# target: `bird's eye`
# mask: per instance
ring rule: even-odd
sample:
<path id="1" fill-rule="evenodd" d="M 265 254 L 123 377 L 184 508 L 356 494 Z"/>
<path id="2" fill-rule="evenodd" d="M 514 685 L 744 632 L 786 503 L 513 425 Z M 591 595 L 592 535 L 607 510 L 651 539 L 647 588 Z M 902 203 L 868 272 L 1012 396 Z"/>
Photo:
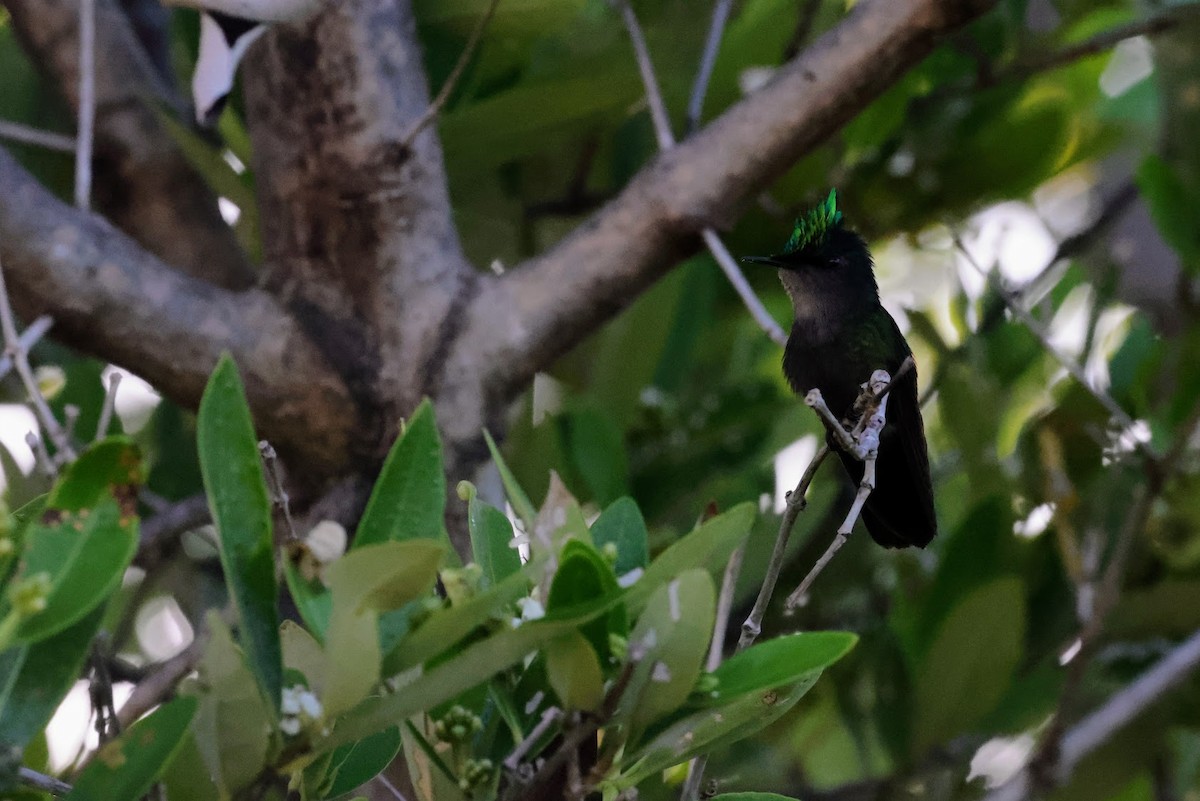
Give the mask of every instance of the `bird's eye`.
<path id="1" fill-rule="evenodd" d="M 831 258 L 830 261 L 830 266 L 841 268 L 848 265 L 848 260 L 845 256 L 839 255 Z"/>

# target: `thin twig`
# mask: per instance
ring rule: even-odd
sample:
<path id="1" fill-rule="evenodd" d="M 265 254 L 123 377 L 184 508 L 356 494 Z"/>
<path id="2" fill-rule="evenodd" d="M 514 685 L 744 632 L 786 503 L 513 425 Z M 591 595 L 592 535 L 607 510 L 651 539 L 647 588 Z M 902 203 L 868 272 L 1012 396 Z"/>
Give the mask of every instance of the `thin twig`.
<path id="1" fill-rule="evenodd" d="M 45 446 L 44 440 L 32 431 L 28 431 L 25 436 L 25 442 L 34 454 L 37 465 L 44 475 L 52 478 L 57 475 L 57 470 Z"/>
<path id="2" fill-rule="evenodd" d="M 66 462 L 74 461 L 76 455 L 65 433 L 54 416 L 41 392 L 28 360 L 28 352 L 17 333 L 11 304 L 5 283 L 3 268 L 0 264 L 0 330 L 2 330 L 6 353 L 15 367 L 30 397 L 30 401 L 38 418 L 42 428 L 55 445 L 59 458 Z"/>
<path id="3" fill-rule="evenodd" d="M 611 0 L 620 13 L 633 47 L 635 57 L 643 83 L 659 150 L 665 152 L 675 146 L 675 139 L 670 126 L 669 118 L 650 55 L 638 20 L 627 0 Z M 750 312 L 753 318 L 774 342 L 782 346 L 786 343 L 787 336 L 767 311 L 746 280 L 743 273 L 714 229 L 706 225 L 701 231 L 702 237 L 710 252 Z"/>
<path id="4" fill-rule="evenodd" d="M 745 553 L 744 543 L 733 552 L 724 571 L 716 608 L 716 612 L 709 652 L 706 662 L 706 670 L 712 672 L 717 670 L 723 658 L 725 637 L 738 579 Z M 681 793 L 681 801 L 689 801 L 698 797 L 707 761 L 707 753 L 691 759 L 688 774 Z"/>
<path id="5" fill-rule="evenodd" d="M 6 120 L 0 120 L 0 138 L 24 144 L 28 144 L 60 152 L 74 153 L 75 148 L 75 139 L 70 136 L 43 130 L 12 121 Z"/>
<path id="6" fill-rule="evenodd" d="M 41 315 L 20 334 L 18 340 L 19 346 L 27 353 L 43 338 L 53 325 L 53 319 L 47 315 Z M 13 367 L 13 361 L 9 354 L 5 353 L 0 356 L 0 378 L 6 376 Z"/>
<path id="7" fill-rule="evenodd" d="M 1029 763 L 1029 771 L 1036 781 L 1053 779 L 1062 764 L 1065 717 L 1078 697 L 1088 665 L 1093 655 L 1109 615 L 1116 606 L 1121 594 L 1121 583 L 1133 544 L 1145 529 L 1154 505 L 1178 469 L 1193 437 L 1200 428 L 1200 404 L 1196 404 L 1171 448 L 1159 463 L 1148 465 L 1148 479 L 1138 484 L 1104 572 L 1095 591 L 1090 613 L 1083 622 L 1078 638 L 1077 652 L 1068 665 L 1064 685 L 1050 723 Z"/>
<path id="8" fill-rule="evenodd" d="M 787 335 L 762 304 L 718 234 L 711 228 L 705 227 L 701 233 L 704 241 L 716 261 L 754 319 L 772 341 L 782 347 L 786 345 Z"/>
<path id="9" fill-rule="evenodd" d="M 725 635 L 735 595 L 736 587 L 745 553 L 745 546 L 743 542 L 732 554 L 723 574 L 722 582 L 717 603 L 715 619 L 706 668 L 710 672 L 715 671 L 720 665 L 723 656 Z"/>
<path id="10" fill-rule="evenodd" d="M 803 604 L 813 583 L 848 539 L 870 494 L 876 487 L 876 463 L 880 436 L 886 421 L 887 394 L 894 381 L 885 370 L 876 370 L 862 395 L 868 398 L 868 404 L 873 399 L 878 406 L 864 410 L 862 419 L 856 429 L 855 449 L 848 451 L 864 462 L 864 471 L 853 503 L 830 545 L 792 594 L 785 600 L 785 608 L 790 611 Z"/>
<path id="11" fill-rule="evenodd" d="M 1141 20 L 1137 20 L 1105 30 L 1079 43 L 1051 52 L 1020 60 L 1008 67 L 993 73 L 984 84 L 988 86 L 1011 80 L 1024 80 L 1041 73 L 1064 67 L 1081 59 L 1100 54 L 1126 40 L 1140 36 L 1153 36 L 1170 30 L 1181 22 L 1180 12 L 1171 11 L 1151 16 Z"/>
<path id="12" fill-rule="evenodd" d="M 63 426 L 65 434 L 69 440 L 73 440 L 76 427 L 81 413 L 80 406 L 73 404 L 64 404 L 63 411 Z"/>
<path id="13" fill-rule="evenodd" d="M 115 370 L 110 373 L 109 384 L 104 399 L 95 434 L 94 441 L 99 441 L 107 435 L 114 412 L 116 396 L 122 379 L 122 374 Z"/>
<path id="14" fill-rule="evenodd" d="M 139 531 L 139 541 L 135 564 L 144 567 L 154 561 L 156 551 L 167 541 L 179 536 L 185 532 L 211 522 L 211 514 L 205 494 L 201 492 L 197 494 L 170 504 L 165 508 L 160 509 L 142 522 Z"/>
<path id="15" fill-rule="evenodd" d="M 687 114 L 687 130 L 689 134 L 699 129 L 705 97 L 734 0 L 715 0 L 711 20 L 700 62 L 689 99 Z"/>
<path id="16" fill-rule="evenodd" d="M 806 469 L 797 486 L 788 496 L 780 527 L 762 584 L 753 608 L 743 625 L 737 648 L 738 652 L 745 650 L 756 640 L 761 631 L 761 625 L 782 569 L 786 548 L 798 515 L 806 506 L 806 494 L 820 466 L 830 452 L 829 447 L 823 443 Z"/>
<path id="17" fill-rule="evenodd" d="M 783 52 L 783 62 L 790 61 L 797 56 L 810 34 L 815 23 L 821 0 L 806 0 L 792 35 Z"/>
<path id="18" fill-rule="evenodd" d="M 19 781 L 25 785 L 56 796 L 65 796 L 72 791 L 71 785 L 57 778 L 43 774 L 21 765 L 18 772 Z"/>
<path id="19" fill-rule="evenodd" d="M 1200 666 L 1200 629 L 1151 668 L 1068 731 L 1062 740 L 1058 769 L 1052 778 L 1059 786 L 1067 781 L 1080 761 L 1106 742 L 1116 732 L 1129 723 Z M 985 797 L 984 801 L 1021 801 L 1031 796 L 1033 788 L 1029 771 L 1025 770 L 1008 782 Z"/>
<path id="20" fill-rule="evenodd" d="M 624 24 L 634 50 L 635 58 L 647 97 L 647 102 L 659 150 L 664 151 L 670 150 L 676 143 L 671 127 L 664 100 L 642 29 L 628 0 L 612 0 L 622 18 Z"/>
<path id="21" fill-rule="evenodd" d="M 479 19 L 455 65 L 443 84 L 438 94 L 422 115 L 409 129 L 400 140 L 401 148 L 406 150 L 411 147 L 418 134 L 434 120 L 441 113 L 482 41 L 483 35 L 497 8 L 500 0 L 491 0 L 483 16 Z"/>
<path id="22" fill-rule="evenodd" d="M 404 795 L 383 773 L 380 773 L 375 776 L 375 780 L 382 784 L 393 796 L 398 801 L 408 801 Z"/>
<path id="23" fill-rule="evenodd" d="M 955 245 L 974 269 L 986 280 L 993 283 L 1011 313 L 1018 318 L 1035 336 L 1046 351 L 1074 378 L 1094 397 L 1126 431 L 1134 427 L 1134 421 L 1130 416 L 1110 395 L 1096 387 L 1088 380 L 1085 370 L 1075 360 L 1058 350 L 1050 340 L 1049 335 L 1029 311 L 1013 299 L 1005 287 L 996 285 L 996 280 L 992 272 L 984 269 L 965 246 L 958 234 L 954 232 L 953 239 Z M 1146 449 L 1145 443 L 1138 443 L 1139 449 Z"/>
<path id="24" fill-rule="evenodd" d="M 123 728 L 129 726 L 173 693 L 176 685 L 194 669 L 204 652 L 206 636 L 198 631 L 190 644 L 179 653 L 161 663 L 140 682 L 136 686 L 117 713 L 117 720 Z"/>
<path id="25" fill-rule="evenodd" d="M 75 144 L 75 172 L 74 195 L 76 208 L 84 210 L 89 209 L 92 179 L 92 156 L 95 115 L 95 0 L 80 0 L 79 25 L 79 99 L 77 133 Z"/>
<path id="26" fill-rule="evenodd" d="M 299 540 L 292 518 L 290 510 L 290 498 L 284 486 L 280 473 L 277 454 L 268 441 L 262 440 L 259 444 L 260 453 L 264 463 L 269 480 L 275 506 L 282 511 L 289 539 L 295 541 Z"/>
<path id="27" fill-rule="evenodd" d="M 839 447 L 848 452 L 853 452 L 857 449 L 857 445 L 851 432 L 847 431 L 841 422 L 824 401 L 823 396 L 819 389 L 813 388 L 805 395 L 804 404 L 813 409 L 830 435 L 834 437 Z"/>
<path id="28" fill-rule="evenodd" d="M 562 710 L 554 705 L 545 711 L 539 721 L 523 740 L 515 746 L 513 750 L 503 762 L 503 767 L 511 773 L 518 773 L 521 764 L 532 747 L 551 727 L 561 720 L 563 715 Z"/>

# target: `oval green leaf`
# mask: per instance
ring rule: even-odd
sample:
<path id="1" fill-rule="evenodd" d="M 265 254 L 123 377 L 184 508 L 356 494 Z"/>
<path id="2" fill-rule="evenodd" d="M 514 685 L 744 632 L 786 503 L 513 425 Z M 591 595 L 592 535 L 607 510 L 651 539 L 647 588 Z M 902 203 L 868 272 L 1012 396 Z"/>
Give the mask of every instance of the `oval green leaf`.
<path id="1" fill-rule="evenodd" d="M 813 632 L 784 635 L 757 644 L 733 656 L 719 667 L 714 674 L 718 681 L 717 688 L 709 702 L 719 704 L 748 693 L 766 690 L 795 682 L 812 670 L 822 670 L 840 659 L 854 646 L 858 639 L 855 634 L 842 632 Z"/>
<path id="2" fill-rule="evenodd" d="M 197 419 L 198 450 L 203 481 L 220 543 L 220 559 L 228 588 L 239 617 L 241 638 L 263 695 L 277 711 L 281 700 L 282 670 L 281 650 L 278 635 L 277 586 L 273 553 L 271 507 L 250 412 L 236 366 L 229 354 L 223 354 L 204 391 Z"/>
<path id="3" fill-rule="evenodd" d="M 66 801 L 138 801 L 170 763 L 185 734 L 197 708 L 196 699 L 179 698 L 161 706 L 151 714 L 136 723 L 119 738 L 102 746 L 74 784 L 72 791 L 65 797 Z"/>
<path id="4" fill-rule="evenodd" d="M 391 449 L 373 489 L 354 538 L 352 549 L 372 544 L 418 538 L 443 540 L 446 491 L 440 439 L 432 404 L 427 398 L 416 409 Z"/>

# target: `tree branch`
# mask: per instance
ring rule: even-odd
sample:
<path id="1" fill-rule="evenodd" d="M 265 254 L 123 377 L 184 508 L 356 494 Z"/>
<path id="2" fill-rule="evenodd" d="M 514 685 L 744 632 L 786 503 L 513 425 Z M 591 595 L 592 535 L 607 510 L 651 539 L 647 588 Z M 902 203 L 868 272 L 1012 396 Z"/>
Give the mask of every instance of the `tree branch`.
<path id="1" fill-rule="evenodd" d="M 1060 785 L 1068 779 L 1080 761 L 1106 742 L 1115 733 L 1129 723 L 1200 666 L 1200 631 L 1197 631 L 1151 668 L 1068 731 L 1062 740 L 1056 783 Z M 1022 771 L 1019 775 L 985 797 L 985 801 L 1022 801 L 1032 794 L 1031 778 L 1028 771 Z"/>
<path id="2" fill-rule="evenodd" d="M 185 159 L 160 120 L 154 105 L 184 117 L 184 104 L 159 76 L 115 0 L 95 0 L 95 74 L 95 181 L 93 199 L 98 209 L 151 251 L 181 271 L 234 289 L 251 285 L 255 277 L 232 232 L 220 216 L 214 195 Z M 80 0 L 4 0 L 15 29 L 29 57 L 50 76 L 77 114 L 80 109 Z"/>
<path id="3" fill-rule="evenodd" d="M 1174 9 L 1105 30 L 1079 43 L 1066 46 L 1058 50 L 1025 58 L 990 75 L 983 85 L 990 86 L 1007 81 L 1021 81 L 1043 72 L 1061 68 L 1088 57 L 1104 53 L 1123 41 L 1140 36 L 1153 36 L 1170 30 L 1181 22 L 1181 11 Z"/>
<path id="4" fill-rule="evenodd" d="M 393 439 L 400 418 L 410 412 L 424 395 L 438 396 L 445 369 L 445 349 L 459 327 L 462 306 L 474 291 L 474 272 L 463 256 L 454 224 L 436 131 L 425 127 L 408 143 L 404 137 L 431 107 L 411 3 L 403 0 L 347 0 L 330 4 L 300 25 L 276 26 L 250 51 L 243 71 L 248 123 L 254 144 L 255 173 L 262 212 L 267 287 L 290 310 L 338 371 L 365 411 L 364 437 L 382 450 Z M 479 437 L 481 416 L 455 410 Z M 479 396 L 477 382 L 469 394 Z"/>
<path id="5" fill-rule="evenodd" d="M 358 416 L 345 386 L 300 329 L 272 297 L 260 290 L 232 292 L 175 272 L 97 216 L 72 209 L 51 195 L 6 152 L 0 152 L 0 248 L 15 305 L 25 319 L 53 310 L 56 334 L 68 344 L 129 366 L 177 402 L 196 406 L 211 370 L 223 350 L 229 350 L 237 360 L 260 431 L 292 455 L 302 456 L 316 472 L 337 469 L 348 457 L 348 444 Z"/>
<path id="6" fill-rule="evenodd" d="M 767 86 L 734 105 L 706 128 L 659 157 L 639 173 L 623 192 L 548 252 L 497 278 L 489 280 L 470 307 L 468 328 L 457 347 L 474 352 L 491 371 L 488 384 L 509 395 L 542 366 L 550 362 L 632 301 L 638 294 L 699 245 L 698 233 L 705 227 L 717 228 L 735 218 L 739 208 L 796 160 L 812 150 L 931 51 L 940 38 L 992 7 L 993 0 L 887 0 L 858 3 L 845 20 L 814 43 L 802 56 L 780 70 Z"/>

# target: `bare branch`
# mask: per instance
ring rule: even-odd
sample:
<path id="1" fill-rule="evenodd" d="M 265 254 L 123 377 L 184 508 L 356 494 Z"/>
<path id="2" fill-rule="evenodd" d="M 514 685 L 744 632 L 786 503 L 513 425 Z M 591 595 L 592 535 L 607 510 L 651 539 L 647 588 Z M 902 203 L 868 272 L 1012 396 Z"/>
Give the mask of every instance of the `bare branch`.
<path id="1" fill-rule="evenodd" d="M 797 56 L 807 40 L 816 21 L 817 15 L 820 9 L 821 0 L 804 0 L 797 24 L 783 52 L 783 61 L 789 61 Z"/>
<path id="2" fill-rule="evenodd" d="M 158 108 L 187 117 L 185 103 L 155 70 L 116 0 L 87 0 L 94 5 L 95 35 L 93 52 L 103 57 L 95 60 L 94 81 L 95 131 L 95 158 L 86 159 L 94 168 L 97 208 L 148 249 L 182 271 L 233 288 L 247 287 L 254 283 L 254 272 L 219 212 L 215 196 L 186 159 L 160 119 Z M 47 73 L 74 110 L 82 115 L 87 99 L 80 94 L 90 71 L 82 68 L 81 4 L 85 0 L 4 0 L 15 31 L 31 60 Z M 88 139 L 82 129 L 78 139 Z M 10 189 L 0 184 L 0 193 Z M 79 125 L 87 127 L 83 115 Z"/>
<path id="3" fill-rule="evenodd" d="M 623 19 L 633 45 L 636 59 L 646 91 L 650 111 L 660 150 L 665 151 L 674 147 L 675 142 L 662 94 L 641 28 L 628 0 L 615 0 Z M 786 335 L 766 310 L 752 289 L 721 239 L 711 227 L 706 227 L 701 231 L 702 239 L 755 320 L 771 339 L 781 346 L 786 345 Z"/>
<path id="4" fill-rule="evenodd" d="M 1134 426 L 1134 421 L 1124 409 L 1109 395 L 1095 386 L 1088 378 L 1082 366 L 1069 356 L 1058 350 L 1051 341 L 1048 334 L 1043 327 L 1023 305 L 1013 299 L 1006 287 L 997 286 L 998 293 L 1003 299 L 1010 312 L 1022 322 L 1037 338 L 1045 351 L 1051 355 L 1079 384 L 1093 396 L 1110 415 L 1114 419 L 1124 428 L 1128 430 Z M 995 282 L 994 275 L 978 263 L 957 234 L 953 234 L 955 245 L 970 265 L 987 281 Z M 1139 449 L 1145 449 L 1145 444 L 1139 444 Z"/>
<path id="5" fill-rule="evenodd" d="M 8 295 L 3 266 L 0 264 L 0 326 L 5 344 L 5 353 L 12 361 L 29 397 L 30 403 L 45 434 L 55 444 L 56 456 L 66 462 L 73 461 L 76 455 L 68 435 L 54 415 L 44 397 L 28 360 L 28 353 L 17 333 L 12 306 Z"/>
<path id="6" fill-rule="evenodd" d="M 505 393 L 514 392 L 538 369 L 585 337 L 700 244 L 698 235 L 705 227 L 717 228 L 734 218 L 738 209 L 797 159 L 811 151 L 933 49 L 941 38 L 994 5 L 993 0 L 889 0 L 858 3 L 845 19 L 777 73 L 769 84 L 737 103 L 703 129 L 646 166 L 620 194 L 548 252 L 495 279 L 489 279 L 469 307 L 467 327 L 455 349 L 475 354 L 477 361 L 491 365 L 487 383 Z"/>
<path id="7" fill-rule="evenodd" d="M 348 447 L 358 413 L 343 382 L 276 300 L 262 290 L 228 291 L 175 272 L 97 216 L 79 212 L 55 199 L 5 152 L 0 153 L 0 244 L 14 303 L 26 318 L 54 309 L 56 333 L 66 342 L 119 364 L 136 365 L 139 373 L 176 402 L 195 406 L 221 351 L 230 350 L 240 367 L 260 432 L 290 453 L 304 456 L 313 470 L 334 469 L 348 458 Z"/>
<path id="8" fill-rule="evenodd" d="M 401 139 L 401 146 L 406 149 L 410 147 L 418 134 L 435 119 L 442 111 L 480 45 L 485 31 L 495 13 L 500 0 L 490 0 L 487 9 L 477 22 L 458 60 L 436 96 L 423 115 L 416 120 Z"/>
<path id="9" fill-rule="evenodd" d="M 75 151 L 75 141 L 73 137 L 24 125 L 16 122 L 5 120 L 0 120 L 0 139 L 6 139 L 14 142 L 33 145 L 56 151 L 71 153 Z"/>
<path id="10" fill-rule="evenodd" d="M 889 390 L 895 380 L 884 370 L 876 370 L 859 396 L 865 407 L 861 417 L 855 427 L 854 448 L 844 449 L 864 463 L 864 472 L 852 505 L 826 552 L 821 556 L 793 593 L 786 599 L 785 606 L 789 611 L 804 603 L 812 584 L 848 539 L 870 494 L 876 487 L 876 462 L 880 437 L 886 421 L 886 412 Z M 898 378 L 902 371 L 897 371 Z"/>
<path id="11" fill-rule="evenodd" d="M 818 469 L 830 452 L 828 445 L 822 445 L 806 469 L 795 490 L 788 494 L 785 510 L 763 582 L 753 608 L 743 625 L 737 648 L 739 652 L 751 646 L 761 632 L 761 624 L 771 600 L 782 568 L 787 545 L 798 515 L 806 506 L 806 494 Z"/>
<path id="12" fill-rule="evenodd" d="M 74 198 L 77 209 L 88 210 L 90 205 L 92 178 L 92 149 L 96 107 L 95 94 L 95 43 L 96 37 L 95 0 L 80 0 L 79 19 L 79 98 L 77 116 L 77 129 L 75 145 L 75 167 Z"/>
<path id="13" fill-rule="evenodd" d="M 266 469 L 271 493 L 274 506 L 282 512 L 286 526 L 288 539 L 293 542 L 298 542 L 300 538 L 297 534 L 293 521 L 290 508 L 290 499 L 283 482 L 276 452 L 268 441 L 262 440 L 258 444 L 261 457 Z"/>
<path id="14" fill-rule="evenodd" d="M 1140 36 L 1152 36 L 1166 32 L 1177 26 L 1182 21 L 1183 11 L 1171 10 L 1107 29 L 1079 43 L 1067 46 L 1059 50 L 1028 57 L 992 74 L 984 84 L 989 86 L 1008 81 L 1022 81 L 1041 73 L 1061 68 L 1085 58 L 1103 53 L 1126 40 Z"/>
<path id="15" fill-rule="evenodd" d="M 710 24 L 699 66 L 689 99 L 687 114 L 687 129 L 689 134 L 699 129 L 705 98 L 727 22 L 733 5 L 733 0 L 715 0 Z"/>
<path id="16" fill-rule="evenodd" d="M 1062 740 L 1057 774 L 1053 778 L 1059 786 L 1067 781 L 1080 761 L 1106 742 L 1111 736 L 1133 720 L 1189 675 L 1200 667 L 1200 631 L 1197 631 L 1151 668 L 1068 731 Z M 986 796 L 984 801 L 1022 801 L 1030 797 L 1033 789 L 1029 771 L 1022 771 L 1019 775 Z"/>
<path id="17" fill-rule="evenodd" d="M 254 146 L 256 187 L 260 200 L 265 258 L 263 285 L 291 309 L 362 404 L 365 428 L 392 434 L 400 418 L 416 407 L 422 395 L 436 396 L 447 415 L 478 433 L 482 420 L 451 404 L 438 389 L 448 372 L 446 351 L 460 324 L 462 307 L 474 296 L 478 278 L 463 254 L 454 222 L 438 138 L 428 129 L 406 146 L 399 137 L 431 108 L 411 2 L 357 0 L 353 3 L 328 3 L 304 24 L 273 26 L 247 54 L 242 76 L 249 128 Z M 463 394 L 478 399 L 477 379 L 472 375 L 473 390 Z"/>
<path id="18" fill-rule="evenodd" d="M 53 319 L 47 315 L 43 315 L 34 320 L 19 336 L 19 347 L 27 353 L 46 335 L 53 325 Z M 4 377 L 13 367 L 12 358 L 7 354 L 2 354 L 0 358 L 0 378 Z"/>
<path id="19" fill-rule="evenodd" d="M 664 151 L 670 150 L 676 143 L 671 127 L 665 104 L 641 26 L 628 0 L 612 0 L 621 16 L 635 53 L 635 58 L 646 93 L 649 110 L 659 150 Z"/>
<path id="20" fill-rule="evenodd" d="M 765 308 L 753 290 L 722 240 L 712 228 L 704 228 L 701 233 L 705 244 L 758 325 L 765 331 L 770 339 L 781 347 L 786 345 L 787 335 Z"/>
<path id="21" fill-rule="evenodd" d="M 192 642 L 178 654 L 162 662 L 137 684 L 118 712 L 117 719 L 122 728 L 126 728 L 171 695 L 180 681 L 193 670 L 202 657 L 207 637 L 198 631 Z"/>
<path id="22" fill-rule="evenodd" d="M 72 791 L 72 786 L 56 778 L 33 770 L 24 766 L 19 766 L 18 777 L 21 783 L 37 790 L 57 796 L 65 796 Z"/>
<path id="23" fill-rule="evenodd" d="M 144 567 L 155 558 L 154 553 L 167 541 L 211 521 L 211 515 L 206 496 L 202 492 L 171 504 L 145 519 L 140 525 L 138 551 L 134 563 Z"/>
<path id="24" fill-rule="evenodd" d="M 115 408 L 116 397 L 123 375 L 119 372 L 113 371 L 110 376 L 109 383 L 105 395 L 95 434 L 94 441 L 98 441 L 107 436 Z"/>

